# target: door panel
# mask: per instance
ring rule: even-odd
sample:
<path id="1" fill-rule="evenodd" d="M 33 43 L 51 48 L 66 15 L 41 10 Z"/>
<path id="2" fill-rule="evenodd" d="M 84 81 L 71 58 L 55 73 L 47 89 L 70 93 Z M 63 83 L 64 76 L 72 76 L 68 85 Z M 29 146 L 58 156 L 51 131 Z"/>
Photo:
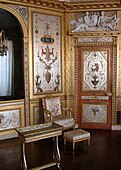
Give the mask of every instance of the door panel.
<path id="1" fill-rule="evenodd" d="M 110 129 L 112 120 L 111 118 L 112 116 L 112 69 L 113 55 L 112 57 L 113 51 L 113 46 L 111 45 L 102 45 L 97 47 L 93 46 L 80 46 L 78 49 L 78 122 L 80 127 L 87 128 Z"/>

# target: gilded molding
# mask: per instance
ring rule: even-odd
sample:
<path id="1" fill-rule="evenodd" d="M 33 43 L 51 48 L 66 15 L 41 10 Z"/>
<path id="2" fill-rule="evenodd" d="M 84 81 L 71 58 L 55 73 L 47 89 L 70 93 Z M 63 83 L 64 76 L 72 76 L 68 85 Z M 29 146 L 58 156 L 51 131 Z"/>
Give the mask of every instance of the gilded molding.
<path id="1" fill-rule="evenodd" d="M 22 15 L 19 15 L 21 14 L 17 12 L 11 5 L 7 4 L 3 3 L 5 4 L 0 4 L 0 8 L 5 10 L 11 13 L 11 15 L 12 13 L 14 17 L 15 16 L 19 22 L 21 26 L 23 31 L 24 37 L 28 37 L 28 32 L 26 24 L 24 20 L 23 19 Z"/>
<path id="2" fill-rule="evenodd" d="M 96 37 L 99 36 L 97 37 L 108 36 L 119 36 L 121 33 L 121 31 L 106 31 L 108 32 L 104 31 L 99 31 L 101 32 L 97 31 L 96 32 L 92 31 L 94 32 L 77 32 L 73 33 L 71 32 L 67 32 L 68 35 L 74 37 L 74 38 L 83 37 L 93 37 L 91 36 Z"/>
<path id="3" fill-rule="evenodd" d="M 28 68 L 29 70 L 28 59 L 28 42 L 24 42 L 24 72 L 25 86 L 25 103 L 26 117 L 26 126 L 30 125 L 29 124 L 30 117 L 29 112 L 29 72 Z"/>
<path id="4" fill-rule="evenodd" d="M 105 2 L 101 3 L 103 2 L 99 2 L 95 3 L 97 2 L 91 2 L 93 3 L 90 2 L 86 3 L 88 2 L 82 3 L 64 3 L 65 7 L 66 5 L 66 10 L 68 10 L 72 12 L 76 11 L 77 12 L 91 10 L 92 12 L 92 9 L 96 10 L 105 9 L 105 10 L 110 8 L 111 9 L 119 9 L 120 7 L 120 3 L 119 1 L 117 2 Z"/>
<path id="5" fill-rule="evenodd" d="M 25 5 L 31 6 L 35 6 L 39 7 L 40 6 L 44 8 L 48 8 L 56 10 L 58 9 L 59 10 L 63 10 L 68 12 L 81 11 L 85 11 L 94 9 L 95 10 L 103 9 L 108 10 L 110 7 L 110 9 L 114 9 L 116 10 L 120 8 L 121 7 L 120 2 L 121 1 L 103 2 L 98 2 L 100 1 L 96 2 L 97 1 L 93 2 L 86 2 L 88 1 L 82 2 L 83 1 L 77 2 L 62 2 L 54 0 L 48 1 L 50 0 L 30 0 L 32 1 L 28 0 L 17 0 L 13 2 L 13 0 L 6 0 L 6 3 L 18 3 Z M 0 2 L 1 2 L 5 3 L 5 1 L 1 0 Z"/>
<path id="6" fill-rule="evenodd" d="M 74 117 L 76 122 L 78 122 L 78 48 L 76 47 L 74 52 L 75 54 L 75 66 L 74 64 L 75 70 L 75 83 L 74 87 L 75 85 L 74 98 L 74 112 L 75 110 L 74 114 L 75 112 Z"/>
<path id="7" fill-rule="evenodd" d="M 113 53 L 113 73 L 112 78 L 113 76 L 112 81 L 112 92 L 113 96 L 112 97 L 112 124 L 116 124 L 116 114 L 117 116 L 116 111 L 116 81 L 117 67 L 117 45 L 114 44 Z"/>
<path id="8" fill-rule="evenodd" d="M 66 49 L 65 47 L 65 71 L 64 69 L 65 76 L 64 80 L 66 89 L 66 94 L 69 95 L 73 95 L 74 93 L 74 66 L 73 68 L 74 64 L 74 51 L 73 42 L 73 38 L 66 35 L 65 38 L 65 43 L 66 41 L 65 45 Z M 67 31 L 70 26 L 69 22 L 68 24 L 68 18 L 69 20 L 71 16 L 66 13 L 66 19 L 65 21 L 67 24 L 65 28 Z"/>
<path id="9" fill-rule="evenodd" d="M 117 107 L 117 111 L 121 111 L 121 98 L 117 98 L 116 102 L 117 101 L 116 103 Z"/>
<path id="10" fill-rule="evenodd" d="M 28 8 L 23 6 L 15 5 L 10 5 L 10 7 L 12 7 L 14 9 L 20 14 L 24 21 L 27 27 L 28 27 Z"/>
<path id="11" fill-rule="evenodd" d="M 23 100 L 18 100 L 7 102 L 9 101 L 0 102 L 0 107 L 2 107 L 5 106 L 3 107 L 12 106 L 10 105 L 14 106 L 19 105 L 23 105 L 24 104 L 24 100 L 22 99 Z"/>
<path id="12" fill-rule="evenodd" d="M 119 46 L 119 51 L 118 64 L 117 69 L 118 67 L 117 72 L 117 96 L 121 96 L 121 46 Z"/>

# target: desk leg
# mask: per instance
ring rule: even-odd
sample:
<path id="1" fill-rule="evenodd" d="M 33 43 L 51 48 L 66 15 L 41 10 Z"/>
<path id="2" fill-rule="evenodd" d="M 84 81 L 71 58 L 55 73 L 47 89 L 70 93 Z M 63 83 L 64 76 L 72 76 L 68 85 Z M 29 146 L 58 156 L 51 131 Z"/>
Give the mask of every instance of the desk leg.
<path id="1" fill-rule="evenodd" d="M 58 145 L 58 137 L 57 135 L 54 139 L 54 144 L 53 157 L 54 160 L 57 164 L 58 169 L 63 170 L 60 168 L 61 156 L 60 158 L 60 153 Z"/>
<path id="2" fill-rule="evenodd" d="M 23 170 L 27 170 L 27 166 L 25 154 L 25 143 L 22 143 L 22 158 L 21 162 L 22 168 Z"/>

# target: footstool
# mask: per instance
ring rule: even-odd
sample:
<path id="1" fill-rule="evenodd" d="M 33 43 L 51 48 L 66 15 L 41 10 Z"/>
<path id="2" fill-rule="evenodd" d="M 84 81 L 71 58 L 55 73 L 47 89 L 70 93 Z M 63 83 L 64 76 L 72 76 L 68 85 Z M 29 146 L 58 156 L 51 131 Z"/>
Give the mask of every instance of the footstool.
<path id="1" fill-rule="evenodd" d="M 77 129 L 75 130 L 64 132 L 64 142 L 66 145 L 66 140 L 72 142 L 73 142 L 73 151 L 75 148 L 75 144 L 76 142 L 80 142 L 86 140 L 88 140 L 88 145 L 90 145 L 90 133 L 84 130 L 80 129 Z"/>

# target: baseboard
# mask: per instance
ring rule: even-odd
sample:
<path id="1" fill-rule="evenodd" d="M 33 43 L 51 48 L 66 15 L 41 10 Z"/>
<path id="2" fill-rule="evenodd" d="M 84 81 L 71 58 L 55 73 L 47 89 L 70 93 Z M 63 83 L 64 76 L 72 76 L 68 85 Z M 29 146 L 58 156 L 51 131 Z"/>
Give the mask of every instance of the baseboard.
<path id="1" fill-rule="evenodd" d="M 12 131 L 5 131 L 0 133 L 0 140 L 4 140 L 13 138 L 18 137 L 17 131 L 16 133 L 15 130 L 10 130 Z"/>
<path id="2" fill-rule="evenodd" d="M 121 130 L 121 125 L 112 125 L 112 130 Z"/>

